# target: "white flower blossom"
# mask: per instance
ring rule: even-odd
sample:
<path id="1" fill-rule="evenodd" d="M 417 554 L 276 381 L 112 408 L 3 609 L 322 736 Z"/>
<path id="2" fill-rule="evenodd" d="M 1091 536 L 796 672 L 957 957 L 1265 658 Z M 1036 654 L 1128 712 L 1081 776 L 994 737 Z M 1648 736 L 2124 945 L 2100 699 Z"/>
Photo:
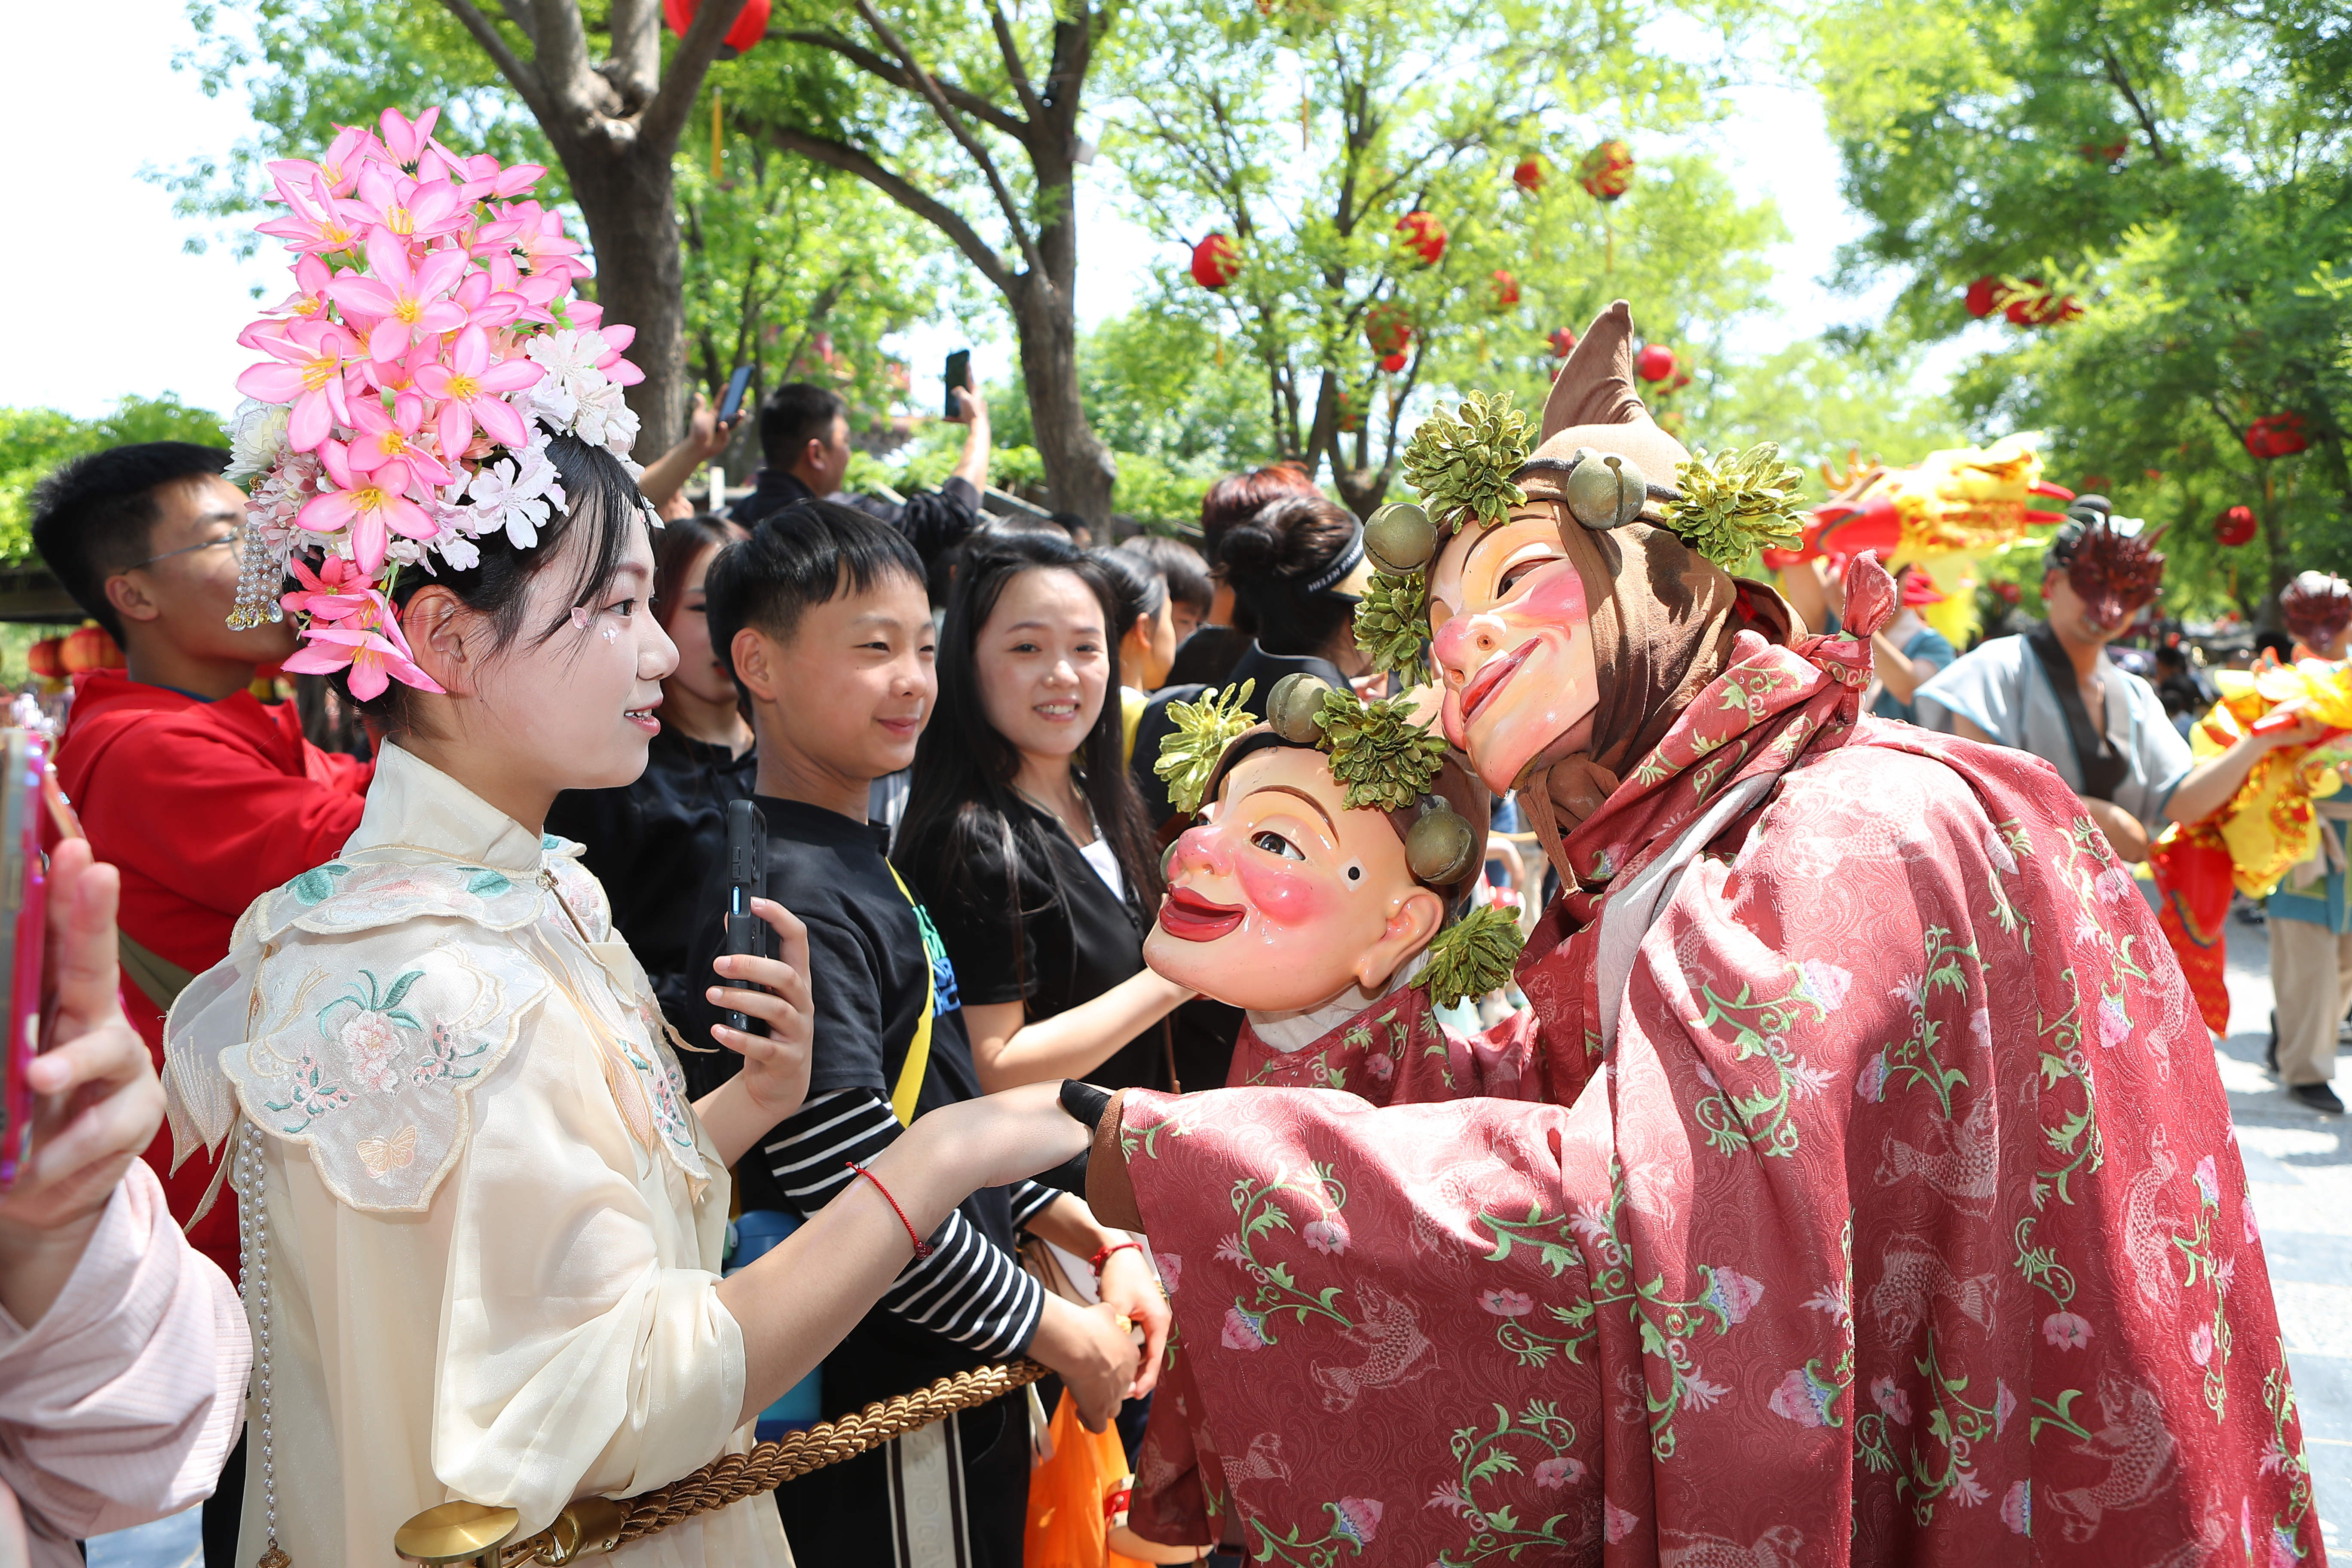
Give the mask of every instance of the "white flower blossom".
<path id="1" fill-rule="evenodd" d="M 289 405 L 264 403 L 249 397 L 245 399 L 223 426 L 231 442 L 233 458 L 222 476 L 234 483 L 267 473 L 283 454 L 290 409 Z"/>

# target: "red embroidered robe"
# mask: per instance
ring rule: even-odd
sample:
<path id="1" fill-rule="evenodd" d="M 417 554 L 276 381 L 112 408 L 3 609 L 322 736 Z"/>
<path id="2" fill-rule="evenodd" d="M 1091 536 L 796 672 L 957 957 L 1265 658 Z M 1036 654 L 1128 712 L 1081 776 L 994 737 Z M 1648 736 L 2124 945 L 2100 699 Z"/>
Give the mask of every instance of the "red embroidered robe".
<path id="1" fill-rule="evenodd" d="M 1135 1523 L 1149 1537 L 1199 1541 L 1234 1508 L 1255 1563 L 1807 1564 L 1855 1563 L 2316 1563 L 2325 1558 L 2252 1204 L 2210 1047 L 2179 971 L 2128 875 L 2053 771 L 2032 757 L 1856 717 L 1868 644 L 1834 637 L 1782 648 L 1744 633 L 1725 672 L 1565 847 L 1595 884 L 1548 910 L 1518 973 L 1537 1022 L 1526 1101 L 1478 1097 L 1484 1074 L 1443 1071 L 1422 1017 L 1402 1017 L 1401 1040 L 1369 1014 L 1266 1075 L 1297 1086 L 1128 1097 L 1122 1139 L 1145 1226 L 1175 1292 L 1174 1363 L 1139 1467 Z M 1606 1048 L 1597 957 L 1606 906 L 1715 799 L 1754 776 L 1771 793 L 1714 838 L 1641 936 Z"/>

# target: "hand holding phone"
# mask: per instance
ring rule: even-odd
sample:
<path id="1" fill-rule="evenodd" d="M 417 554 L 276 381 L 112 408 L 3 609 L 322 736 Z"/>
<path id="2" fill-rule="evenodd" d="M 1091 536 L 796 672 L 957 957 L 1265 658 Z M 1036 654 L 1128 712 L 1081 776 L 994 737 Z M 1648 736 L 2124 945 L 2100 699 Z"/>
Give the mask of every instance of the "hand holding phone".
<path id="1" fill-rule="evenodd" d="M 731 376 L 717 416 L 718 422 L 722 426 L 730 426 L 739 416 L 752 368 L 749 363 L 736 367 Z"/>
<path id="2" fill-rule="evenodd" d="M 948 354 L 944 374 L 945 395 L 945 418 L 951 422 L 964 422 L 968 420 L 962 403 L 957 396 L 958 390 L 971 388 L 970 350 L 959 350 Z"/>
<path id="3" fill-rule="evenodd" d="M 727 846 L 729 892 L 722 954 L 765 957 L 767 926 L 751 910 L 751 901 L 764 893 L 765 826 L 757 805 L 750 799 L 736 799 L 729 803 Z M 727 1026 L 742 1033 L 765 1035 L 765 1025 L 732 1009 L 723 1016 Z"/>

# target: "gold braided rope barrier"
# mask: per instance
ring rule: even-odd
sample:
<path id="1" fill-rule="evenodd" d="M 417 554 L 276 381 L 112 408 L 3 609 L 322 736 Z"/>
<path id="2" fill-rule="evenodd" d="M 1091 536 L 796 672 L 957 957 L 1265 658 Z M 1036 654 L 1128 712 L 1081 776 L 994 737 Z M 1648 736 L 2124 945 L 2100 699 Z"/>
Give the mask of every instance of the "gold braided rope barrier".
<path id="1" fill-rule="evenodd" d="M 857 1412 L 719 1459 L 663 1487 L 626 1499 L 582 1498 L 567 1507 L 547 1529 L 520 1542 L 505 1541 L 514 1526 L 514 1510 L 463 1502 L 445 1504 L 418 1515 L 395 1535 L 395 1550 L 404 1558 L 420 1563 L 494 1562 L 501 1568 L 528 1563 L 564 1564 L 602 1554 L 688 1519 L 774 1489 L 785 1482 L 864 1453 L 898 1436 L 1018 1391 L 1047 1374 L 1044 1366 L 1025 1360 L 972 1369 L 941 1377 L 920 1390 L 869 1404 Z"/>

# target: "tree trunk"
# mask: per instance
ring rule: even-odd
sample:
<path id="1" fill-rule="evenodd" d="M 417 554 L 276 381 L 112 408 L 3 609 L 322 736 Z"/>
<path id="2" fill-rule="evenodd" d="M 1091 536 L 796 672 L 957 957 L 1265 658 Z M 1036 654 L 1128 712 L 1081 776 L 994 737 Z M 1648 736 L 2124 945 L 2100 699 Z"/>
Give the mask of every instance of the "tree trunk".
<path id="1" fill-rule="evenodd" d="M 644 372 L 645 381 L 626 390 L 627 401 L 642 421 L 634 456 L 649 463 L 683 438 L 690 398 L 683 322 L 681 242 L 676 219 L 671 155 L 633 138 L 625 143 L 580 148 L 559 142 L 568 176 L 587 226 L 596 269 L 596 294 L 609 321 L 635 326 L 637 335 L 625 356 Z"/>
<path id="2" fill-rule="evenodd" d="M 1021 362 L 1037 448 L 1055 508 L 1081 515 L 1098 531 L 1109 522 L 1117 462 L 1092 430 L 1085 416 L 1076 361 L 1077 326 L 1066 292 L 1055 298 L 1032 275 L 1013 301 Z"/>

